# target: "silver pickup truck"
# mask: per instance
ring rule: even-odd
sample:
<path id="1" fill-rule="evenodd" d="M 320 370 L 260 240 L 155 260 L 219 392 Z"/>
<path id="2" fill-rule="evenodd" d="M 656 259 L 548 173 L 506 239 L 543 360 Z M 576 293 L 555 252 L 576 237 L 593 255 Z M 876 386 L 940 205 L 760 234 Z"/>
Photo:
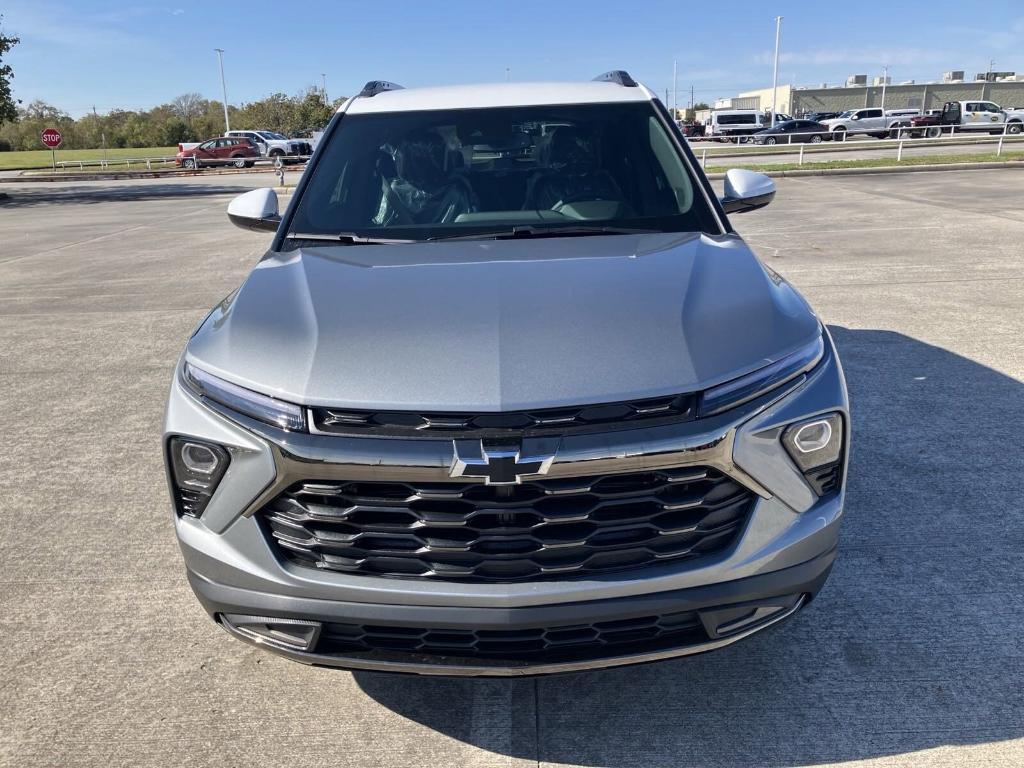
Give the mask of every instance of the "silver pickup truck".
<path id="1" fill-rule="evenodd" d="M 912 117 L 921 114 L 918 109 L 904 109 L 884 110 L 880 108 L 863 108 L 845 111 L 836 118 L 820 121 L 827 126 L 834 140 L 841 141 L 850 135 L 870 135 L 880 139 L 889 138 L 891 129 L 899 122 L 908 120 Z"/>

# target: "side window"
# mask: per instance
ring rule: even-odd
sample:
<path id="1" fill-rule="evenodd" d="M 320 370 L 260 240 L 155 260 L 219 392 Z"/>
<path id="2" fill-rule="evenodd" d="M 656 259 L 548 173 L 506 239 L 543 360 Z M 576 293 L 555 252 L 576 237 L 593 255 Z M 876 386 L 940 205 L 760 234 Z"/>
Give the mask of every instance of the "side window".
<path id="1" fill-rule="evenodd" d="M 866 114 L 863 117 L 875 118 L 883 117 L 883 113 L 881 109 L 871 109 L 865 110 Z"/>
<path id="2" fill-rule="evenodd" d="M 1001 111 L 1000 107 L 993 103 L 989 102 L 984 104 L 986 111 L 995 113 Z"/>
<path id="3" fill-rule="evenodd" d="M 214 148 L 216 143 L 213 139 L 200 144 L 198 148 L 205 151 L 208 151 Z"/>

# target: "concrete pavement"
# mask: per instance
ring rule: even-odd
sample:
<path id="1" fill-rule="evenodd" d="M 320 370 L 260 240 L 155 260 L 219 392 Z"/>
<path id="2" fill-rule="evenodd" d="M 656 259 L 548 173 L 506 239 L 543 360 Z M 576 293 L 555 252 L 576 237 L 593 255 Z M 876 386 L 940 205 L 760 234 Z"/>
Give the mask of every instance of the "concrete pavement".
<path id="1" fill-rule="evenodd" d="M 1024 765 L 1024 558 L 1024 527 L 1019 510 L 1024 449 L 1024 263 L 1024 191 L 1014 170 L 780 180 L 774 204 L 733 220 L 768 264 L 798 285 L 833 330 L 849 378 L 855 437 L 843 542 L 834 575 L 814 604 L 792 622 L 718 653 L 643 667 L 536 680 L 468 681 L 357 675 L 299 666 L 235 642 L 208 620 L 188 590 L 173 533 L 158 444 L 166 386 L 185 338 L 210 307 L 237 285 L 265 248 L 270 237 L 230 227 L 223 210 L 233 194 L 268 183 L 265 175 L 150 182 L 18 185 L 0 205 L 0 633 L 0 766 L 527 766 L 1006 766 Z"/>

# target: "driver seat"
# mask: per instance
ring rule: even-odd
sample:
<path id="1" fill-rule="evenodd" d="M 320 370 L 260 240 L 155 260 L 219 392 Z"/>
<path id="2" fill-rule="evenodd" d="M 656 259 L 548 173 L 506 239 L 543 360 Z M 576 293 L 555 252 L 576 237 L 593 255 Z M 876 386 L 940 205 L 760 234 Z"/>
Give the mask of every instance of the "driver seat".
<path id="1" fill-rule="evenodd" d="M 611 174 L 599 166 L 599 153 L 593 136 L 573 126 L 558 126 L 538 148 L 538 158 L 541 168 L 528 179 L 523 209 L 528 210 L 554 209 L 567 202 L 586 200 L 622 201 L 623 197 L 621 189 Z"/>

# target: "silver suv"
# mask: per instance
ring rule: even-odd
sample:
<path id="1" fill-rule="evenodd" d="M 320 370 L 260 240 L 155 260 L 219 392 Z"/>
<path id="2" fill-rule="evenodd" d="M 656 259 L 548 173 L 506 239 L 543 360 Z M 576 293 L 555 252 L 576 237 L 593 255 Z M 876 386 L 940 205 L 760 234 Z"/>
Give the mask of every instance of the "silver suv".
<path id="1" fill-rule="evenodd" d="M 717 649 L 782 621 L 806 605 L 824 584 L 835 556 L 849 445 L 848 394 L 829 333 L 793 287 L 755 258 L 726 216 L 766 205 L 776 192 L 769 178 L 732 170 L 718 199 L 660 101 L 622 71 L 593 82 L 412 89 L 372 81 L 337 113 L 282 217 L 273 190 L 251 191 L 230 203 L 229 217 L 240 226 L 276 231 L 270 249 L 239 288 L 215 307 L 189 340 L 172 382 L 163 443 L 177 531 L 191 584 L 207 613 L 232 635 L 298 661 L 347 668 L 453 675 L 528 675 L 643 662 Z"/>

